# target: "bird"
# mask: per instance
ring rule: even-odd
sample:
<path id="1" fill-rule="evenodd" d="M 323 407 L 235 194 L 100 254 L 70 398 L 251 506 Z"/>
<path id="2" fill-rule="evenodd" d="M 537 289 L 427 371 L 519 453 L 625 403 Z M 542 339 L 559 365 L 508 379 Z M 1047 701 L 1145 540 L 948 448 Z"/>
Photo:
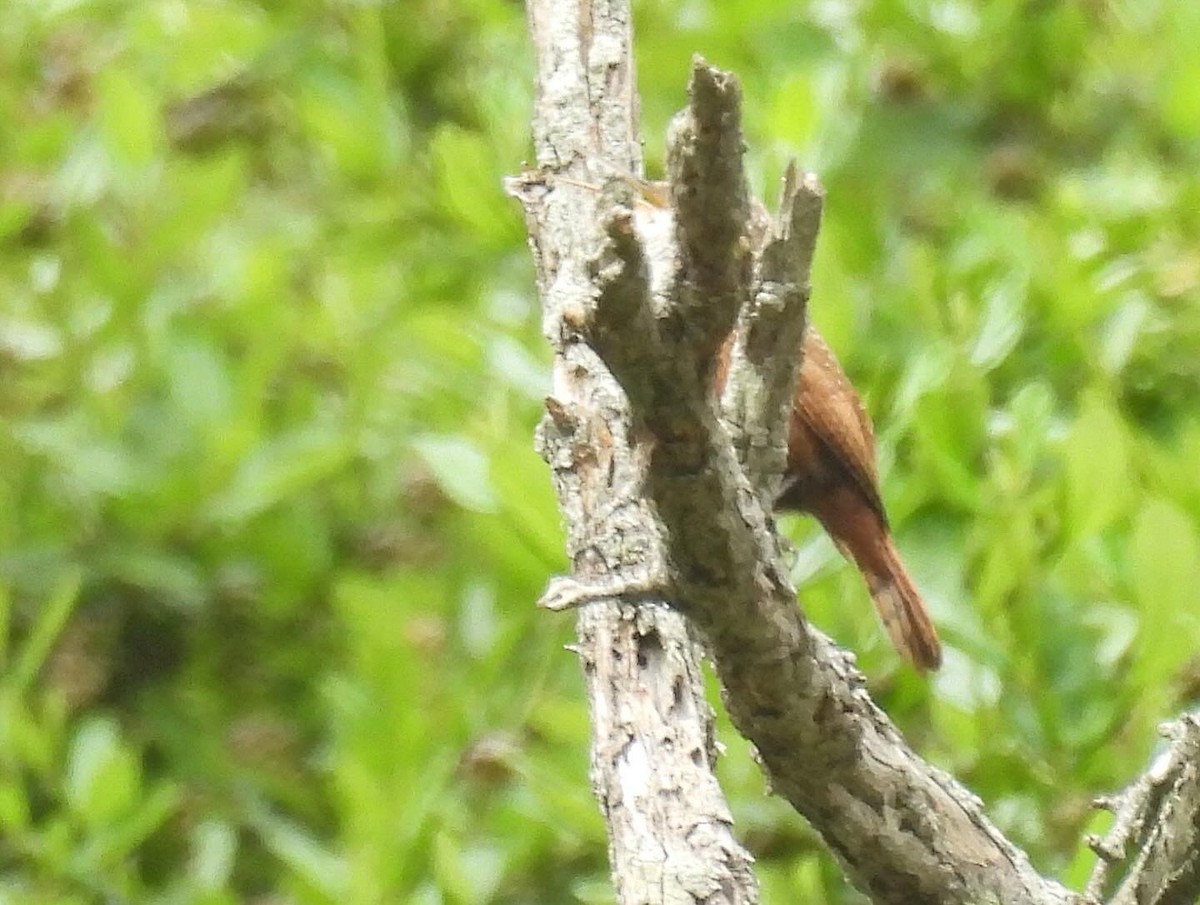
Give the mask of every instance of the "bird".
<path id="1" fill-rule="evenodd" d="M 785 471 L 774 506 L 776 512 L 798 511 L 814 515 L 841 553 L 855 564 L 864 578 L 877 611 L 896 650 L 922 674 L 941 666 L 942 652 L 937 632 L 919 591 L 903 563 L 894 542 L 879 487 L 873 425 L 863 403 L 828 344 L 810 323 L 803 332 L 802 357 L 788 425 L 788 448 Z M 727 377 L 733 340 L 731 335 L 720 349 L 713 383 L 719 397 Z"/>

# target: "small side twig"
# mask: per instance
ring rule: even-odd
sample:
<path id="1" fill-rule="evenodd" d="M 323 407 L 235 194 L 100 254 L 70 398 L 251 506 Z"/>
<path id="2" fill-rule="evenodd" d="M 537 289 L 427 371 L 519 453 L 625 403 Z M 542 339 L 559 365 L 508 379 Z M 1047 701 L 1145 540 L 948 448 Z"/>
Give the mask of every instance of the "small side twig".
<path id="1" fill-rule="evenodd" d="M 1106 901 L 1113 905 L 1193 905 L 1200 896 L 1200 712 L 1192 712 L 1164 725 L 1160 730 L 1169 743 L 1143 775 L 1117 796 L 1097 801 L 1097 806 L 1114 812 L 1114 826 L 1102 837 L 1090 837 L 1088 843 L 1099 859 L 1085 892 L 1094 901 L 1101 901 L 1116 880 L 1116 887 Z"/>

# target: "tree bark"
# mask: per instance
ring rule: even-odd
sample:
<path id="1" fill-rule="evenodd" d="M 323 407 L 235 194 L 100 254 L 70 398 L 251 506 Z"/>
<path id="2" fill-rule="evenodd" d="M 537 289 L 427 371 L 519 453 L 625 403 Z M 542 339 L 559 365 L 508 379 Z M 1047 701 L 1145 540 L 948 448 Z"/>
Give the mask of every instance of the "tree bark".
<path id="1" fill-rule="evenodd" d="M 568 549 L 575 577 L 597 586 L 611 576 L 648 575 L 660 567 L 661 542 L 650 504 L 640 490 L 646 450 L 636 441 L 627 397 L 593 350 L 579 339 L 576 328 L 593 304 L 597 253 L 605 241 L 598 210 L 608 203 L 594 188 L 615 173 L 641 175 L 641 155 L 628 4 L 619 2 L 529 3 L 529 21 L 539 58 L 534 133 L 538 170 L 510 187 L 525 204 L 544 309 L 544 331 L 555 351 L 554 389 L 538 432 L 539 447 L 551 466 L 567 526 Z M 578 634 L 592 716 L 592 782 L 609 827 L 610 859 L 621 902 L 755 903 L 759 897 L 749 855 L 734 837 L 729 809 L 713 773 L 713 715 L 706 698 L 699 654 L 687 620 L 660 595 L 649 595 L 635 604 L 617 597 L 599 599 L 579 611 Z"/>
<path id="2" fill-rule="evenodd" d="M 1100 860 L 1088 886 L 1088 895 L 1097 901 L 1112 887 L 1110 905 L 1192 905 L 1200 899 L 1200 711 L 1187 714 L 1161 728 L 1162 735 L 1171 743 L 1154 761 L 1148 770 L 1118 797 L 1097 800 L 1097 806 L 1112 810 L 1116 817 L 1113 827 L 1103 839 L 1088 839 Z"/>
<path id="3" fill-rule="evenodd" d="M 579 643 L 593 715 L 592 781 L 610 830 L 610 857 L 620 902 L 757 902 L 750 857 L 733 837 L 729 809 L 712 774 L 714 747 L 693 625 L 716 666 L 732 722 L 756 747 L 772 787 L 815 826 L 857 887 L 879 903 L 1063 903 L 1086 900 L 1034 871 L 1026 856 L 987 820 L 977 797 L 916 755 L 868 695 L 852 659 L 809 625 L 798 608 L 769 510 L 783 468 L 786 416 L 796 373 L 822 196 L 815 179 L 789 170 L 775 217 L 749 197 L 742 165 L 741 96 L 735 78 L 697 59 L 693 67 L 689 107 L 671 125 L 665 206 L 630 185 L 641 172 L 629 10 L 622 0 L 528 0 L 538 66 L 534 129 L 538 166 L 508 184 L 526 211 L 544 311 L 544 332 L 555 353 L 554 388 L 537 438 L 551 468 L 565 518 L 573 577 L 553 582 L 542 604 L 555 608 L 579 604 Z M 711 392 L 714 356 L 731 332 L 737 337 L 724 397 L 717 401 Z M 1190 863 L 1169 850 L 1166 863 L 1181 871 Z M 1179 755 L 1195 779 L 1195 756 Z"/>

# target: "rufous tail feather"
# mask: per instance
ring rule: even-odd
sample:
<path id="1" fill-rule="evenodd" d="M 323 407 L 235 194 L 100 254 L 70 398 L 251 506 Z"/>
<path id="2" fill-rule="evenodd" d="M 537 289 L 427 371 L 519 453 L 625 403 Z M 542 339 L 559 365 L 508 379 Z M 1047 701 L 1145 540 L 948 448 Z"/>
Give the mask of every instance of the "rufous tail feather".
<path id="1" fill-rule="evenodd" d="M 880 617 L 896 649 L 921 672 L 935 670 L 941 665 L 942 655 L 938 635 L 918 590 L 900 560 L 892 540 L 889 536 L 885 541 L 885 558 L 888 568 L 887 573 L 869 576 L 869 589 Z"/>

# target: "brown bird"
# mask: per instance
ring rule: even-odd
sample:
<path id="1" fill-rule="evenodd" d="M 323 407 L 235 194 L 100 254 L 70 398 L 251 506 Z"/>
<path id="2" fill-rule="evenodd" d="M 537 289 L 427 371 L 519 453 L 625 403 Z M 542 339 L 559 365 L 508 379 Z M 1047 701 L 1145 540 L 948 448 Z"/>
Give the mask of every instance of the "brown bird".
<path id="1" fill-rule="evenodd" d="M 879 489 L 872 423 L 859 397 L 829 346 L 811 325 L 805 331 L 802 362 L 790 420 L 787 466 L 775 509 L 809 512 L 817 518 L 843 555 L 854 561 L 865 579 L 875 606 L 896 649 L 920 671 L 936 670 L 941 664 L 941 649 L 936 631 L 917 589 L 901 561 L 893 541 Z M 723 389 L 729 365 L 732 337 L 721 349 L 715 381 L 718 394 Z"/>

